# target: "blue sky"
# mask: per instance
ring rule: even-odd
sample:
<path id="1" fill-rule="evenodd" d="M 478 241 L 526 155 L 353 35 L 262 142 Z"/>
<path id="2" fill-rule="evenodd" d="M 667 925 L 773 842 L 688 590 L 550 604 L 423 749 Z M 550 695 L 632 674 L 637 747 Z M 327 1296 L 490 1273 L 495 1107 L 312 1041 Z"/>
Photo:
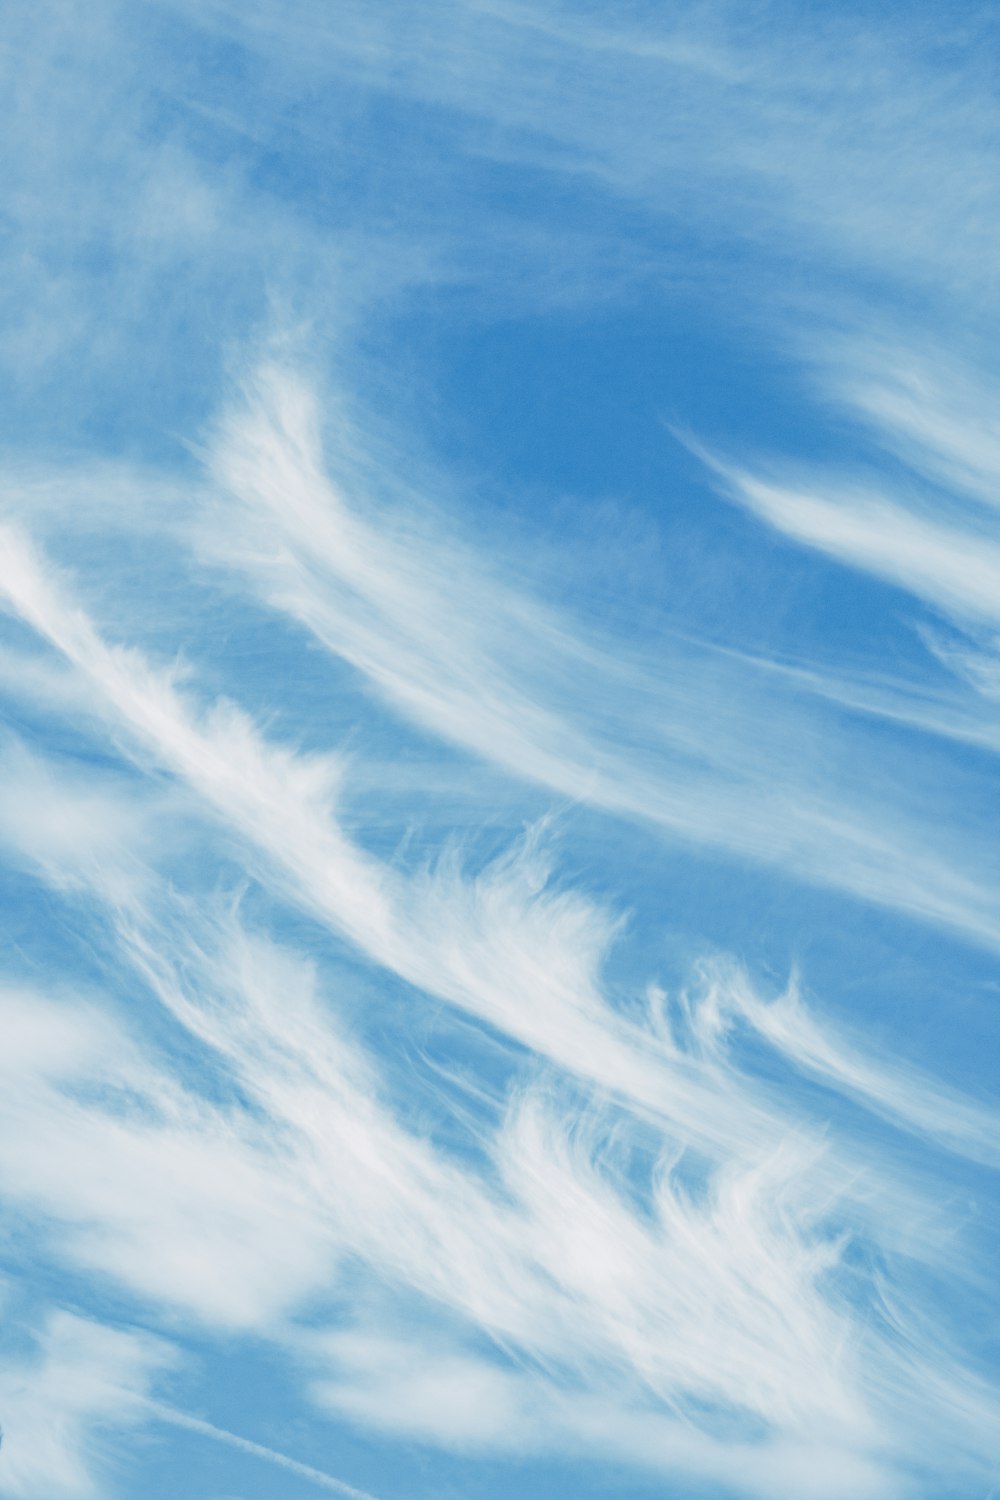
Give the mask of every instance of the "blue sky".
<path id="1" fill-rule="evenodd" d="M 332 0 L 12 0 L 0 24 L 3 89 L 0 467 L 0 869 L 3 933 L 0 1123 L 0 1495 L 18 1500 L 291 1500 L 325 1492 L 366 1499 L 985 1499 L 1000 1492 L 997 1287 L 1000 949 L 1000 439 L 996 19 L 989 6 L 621 5 Z"/>

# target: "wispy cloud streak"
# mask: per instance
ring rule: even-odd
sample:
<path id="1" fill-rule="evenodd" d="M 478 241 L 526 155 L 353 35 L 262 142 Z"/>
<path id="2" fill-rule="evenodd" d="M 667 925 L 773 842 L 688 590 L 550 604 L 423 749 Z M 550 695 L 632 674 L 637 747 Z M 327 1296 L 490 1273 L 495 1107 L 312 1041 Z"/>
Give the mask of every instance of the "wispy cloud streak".
<path id="1" fill-rule="evenodd" d="M 89 868 L 83 878 L 118 926 L 125 956 L 176 1020 L 223 1063 L 252 1105 L 249 1113 L 210 1103 L 180 1085 L 98 1014 L 7 997 L 4 1029 L 21 1038 L 5 1106 L 21 1143 L 17 1160 L 4 1148 L 3 1192 L 78 1226 L 62 1244 L 86 1263 L 110 1270 L 147 1295 L 189 1308 L 210 1323 L 260 1327 L 288 1340 L 285 1318 L 311 1289 L 335 1284 L 344 1252 L 399 1288 L 432 1300 L 551 1373 L 569 1370 L 586 1411 L 600 1387 L 597 1371 L 608 1358 L 646 1393 L 692 1417 L 702 1402 L 726 1404 L 738 1431 L 756 1419 L 776 1436 L 744 1454 L 747 1486 L 763 1494 L 819 1428 L 840 1454 L 815 1494 L 834 1494 L 849 1471 L 860 1493 L 891 1494 L 891 1476 L 863 1454 L 886 1441 L 883 1386 L 905 1390 L 908 1410 L 918 1397 L 922 1365 L 899 1366 L 892 1341 L 866 1334 L 862 1361 L 849 1306 L 824 1286 L 840 1264 L 847 1227 L 891 1246 L 902 1202 L 868 1167 L 838 1159 L 804 1116 L 762 1099 L 717 1046 L 720 1018 L 742 1013 L 787 1056 L 885 1104 L 894 1080 L 838 1053 L 806 1019 L 775 1025 L 738 976 L 721 974 L 677 1019 L 688 1071 L 699 1077 L 705 1113 L 734 1108 L 747 1125 L 746 1139 L 716 1147 L 717 1165 L 696 1166 L 706 1132 L 694 1116 L 693 1094 L 659 1147 L 651 1195 L 643 1210 L 630 1198 L 628 1159 L 649 1128 L 594 1103 L 583 1115 L 556 1081 L 521 1086 L 481 1142 L 502 1190 L 403 1129 L 383 1102 L 378 1070 L 334 1025 L 309 968 L 225 919 L 215 929 L 161 893 L 159 918 Z M 730 1472 L 733 1450 L 724 1436 L 689 1441 L 650 1415 L 642 1461 L 657 1464 L 657 1452 L 718 1479 Z M 532 1407 L 553 1398 L 545 1380 L 531 1401 L 487 1363 L 482 1378 L 511 1402 L 511 1432 L 535 1431 Z M 131 1103 L 124 1118 L 79 1096 L 85 1079 Z M 919 1129 L 955 1127 L 946 1099 L 916 1118 Z M 958 1369 L 947 1390 L 980 1442 Z M 454 1438 L 477 1446 L 481 1420 L 474 1402 Z M 556 1423 L 546 1442 L 569 1440 L 584 1419 L 578 1412 Z M 626 1404 L 607 1435 L 613 1447 L 636 1419 Z M 408 1406 L 417 1430 L 441 1433 L 432 1403 L 424 1419 Z M 349 1410 L 328 1379 L 319 1385 L 334 1405 Z M 915 1217 L 909 1231 L 912 1254 L 925 1231 Z M 770 1126 L 762 1144 L 753 1143 L 753 1120 Z M 257 1224 L 261 1214 L 279 1231 L 272 1243 Z M 295 1257 L 279 1250 L 294 1225 Z M 152 1198 L 135 1191 L 144 1179 L 157 1184 Z M 487 1447 L 501 1435 L 486 1427 Z"/>
<path id="2" fill-rule="evenodd" d="M 51 1310 L 27 1354 L 6 1348 L 0 1380 L 3 1426 L 3 1448 L 0 1466 L 0 1494 L 15 1500 L 34 1500 L 43 1495 L 69 1500 L 88 1500 L 105 1492 L 104 1483 L 113 1453 L 112 1437 L 144 1422 L 147 1391 L 176 1357 L 170 1345 L 139 1331 L 116 1329 L 65 1311 Z"/>
<path id="3" fill-rule="evenodd" d="M 268 603 L 294 616 L 331 650 L 357 666 L 395 706 L 418 724 L 519 775 L 559 793 L 700 843 L 753 857 L 921 916 L 933 917 L 997 943 L 990 863 L 977 878 L 934 848 L 912 812 L 873 803 L 862 789 L 813 779 L 790 766 L 785 739 L 809 741 L 816 731 L 790 703 L 769 705 L 779 729 L 764 711 L 744 712 L 742 683 L 722 665 L 717 698 L 703 687 L 690 691 L 691 664 L 666 644 L 656 673 L 623 666 L 602 647 L 576 638 L 565 623 L 520 596 L 443 538 L 394 528 L 390 516 L 377 529 L 354 512 L 323 470 L 318 414 L 313 394 L 292 371 L 272 365 L 250 382 L 248 398 L 223 421 L 213 460 L 216 476 L 235 503 L 206 534 L 211 557 L 248 573 Z M 990 560 L 979 553 L 976 560 L 983 601 L 991 597 Z M 563 683 L 575 680 L 581 684 L 568 704 Z M 233 532 L 246 539 L 240 548 L 228 545 Z"/>
<path id="4" fill-rule="evenodd" d="M 159 1402 L 147 1401 L 146 1411 L 158 1421 L 186 1430 L 227 1445 L 286 1471 L 332 1493 L 338 1494 L 348 1500 L 375 1500 L 370 1492 L 361 1490 L 319 1469 L 294 1459 L 267 1446 L 238 1435 L 195 1416 Z"/>

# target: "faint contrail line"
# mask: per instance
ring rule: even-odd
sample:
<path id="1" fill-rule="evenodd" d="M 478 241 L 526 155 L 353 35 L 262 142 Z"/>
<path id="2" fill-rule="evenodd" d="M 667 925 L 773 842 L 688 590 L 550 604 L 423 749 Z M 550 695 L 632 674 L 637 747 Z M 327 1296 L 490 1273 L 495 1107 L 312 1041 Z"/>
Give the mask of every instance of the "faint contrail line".
<path id="1" fill-rule="evenodd" d="M 293 1473 L 349 1500 L 377 1500 L 374 1496 L 309 1465 L 305 1464 L 271 1448 L 242 1437 L 216 1425 L 159 1402 L 148 1400 L 145 1404 L 150 1413 L 160 1420 L 222 1442 Z"/>

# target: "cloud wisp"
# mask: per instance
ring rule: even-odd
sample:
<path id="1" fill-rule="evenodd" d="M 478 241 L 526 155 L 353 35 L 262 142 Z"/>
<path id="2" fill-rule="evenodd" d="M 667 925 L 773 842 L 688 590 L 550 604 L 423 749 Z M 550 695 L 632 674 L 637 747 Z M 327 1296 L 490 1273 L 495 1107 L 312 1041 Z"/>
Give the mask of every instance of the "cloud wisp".
<path id="1" fill-rule="evenodd" d="M 544 866 L 531 846 L 474 880 L 457 866 L 407 881 L 346 841 L 327 804 L 328 768 L 268 746 L 250 720 L 231 707 L 201 715 L 192 697 L 133 654 L 105 646 L 84 616 L 60 599 L 37 556 L 7 534 L 7 595 L 105 698 L 109 726 L 180 779 L 216 819 L 265 856 L 257 875 L 278 901 L 299 901 L 349 939 L 366 959 L 500 1030 L 549 1070 L 514 1081 L 472 1140 L 487 1176 L 394 1120 L 376 1063 L 336 1029 L 310 968 L 226 918 L 213 929 L 152 878 L 119 879 L 114 845 L 94 846 L 70 883 L 104 906 L 125 963 L 178 1024 L 218 1061 L 230 1105 L 191 1091 L 98 1012 L 8 996 L 7 1029 L 22 1039 L 5 1105 L 11 1148 L 4 1151 L 3 1191 L 23 1208 L 64 1222 L 63 1254 L 212 1326 L 260 1329 L 295 1349 L 294 1312 L 312 1295 L 334 1293 L 348 1263 L 528 1362 L 521 1377 L 445 1338 L 436 1389 L 464 1382 L 466 1418 L 442 1429 L 439 1401 L 402 1400 L 399 1351 L 379 1355 L 378 1327 L 330 1344 L 326 1358 L 342 1375 L 319 1376 L 316 1337 L 303 1342 L 321 1403 L 364 1420 L 365 1398 L 345 1395 L 343 1370 L 357 1369 L 410 1430 L 464 1447 L 573 1443 L 601 1391 L 600 1369 L 610 1366 L 632 1392 L 605 1406 L 605 1448 L 623 1452 L 638 1422 L 643 1463 L 673 1463 L 725 1483 L 738 1462 L 745 1487 L 761 1495 L 822 1451 L 827 1465 L 810 1492 L 892 1494 L 894 1436 L 915 1412 L 943 1444 L 941 1424 L 921 1394 L 924 1363 L 866 1322 L 836 1287 L 848 1239 L 878 1243 L 881 1256 L 940 1262 L 945 1239 L 930 1227 L 918 1177 L 908 1198 L 847 1131 L 831 1143 L 802 1095 L 794 1103 L 743 1072 L 722 1043 L 727 1015 L 740 1018 L 792 1065 L 974 1160 L 991 1159 L 992 1120 L 939 1090 L 908 1106 L 904 1080 L 839 1046 L 792 998 L 763 1005 L 739 975 L 720 972 L 671 1012 L 656 995 L 642 1025 L 615 1012 L 601 991 L 600 962 L 616 926 L 591 903 L 545 894 Z M 957 1365 L 944 1388 L 958 1421 L 954 1461 L 977 1464 L 984 1437 L 968 1378 Z M 11 833 L 51 881 L 51 838 L 17 823 Z M 548 1403 L 568 1413 L 543 1441 L 535 1414 Z M 496 1398 L 509 1416 L 500 1429 L 483 1415 Z M 575 1089 L 600 1089 L 582 1111 Z M 369 892 L 374 911 L 354 915 Z"/>
<path id="2" fill-rule="evenodd" d="M 745 708 L 746 684 L 721 658 L 696 663 L 670 640 L 655 643 L 656 669 L 616 659 L 607 646 L 575 637 L 567 623 L 516 592 L 447 538 L 380 513 L 376 528 L 325 475 L 316 398 L 294 371 L 271 364 L 250 380 L 248 394 L 222 422 L 212 454 L 213 469 L 224 498 L 203 542 L 213 560 L 246 574 L 264 602 L 297 620 L 334 654 L 350 663 L 407 719 L 516 775 L 564 796 L 663 829 L 673 836 L 765 861 L 805 878 L 949 924 L 995 945 L 995 877 L 989 855 L 963 840 L 952 859 L 938 851 L 942 829 L 927 839 L 923 809 L 908 808 L 887 779 L 884 798 L 874 800 L 864 786 L 815 776 L 812 746 L 821 731 L 788 696 Z M 979 551 L 976 561 L 982 599 L 993 599 L 989 558 Z M 921 532 L 914 547 L 939 577 L 942 559 Z M 868 530 L 840 517 L 859 547 Z M 245 543 L 230 546 L 234 531 Z"/>
<path id="3" fill-rule="evenodd" d="M 303 1463 L 275 1450 L 160 1402 L 146 1402 L 147 1413 L 158 1421 L 230 1446 L 241 1452 L 262 1460 L 331 1493 L 341 1496 L 343 1500 L 376 1500 L 369 1492 L 361 1490 L 313 1466 Z"/>
<path id="4" fill-rule="evenodd" d="M 3 1465 L 0 1469 L 0 1494 L 15 1500 L 33 1500 L 42 1493 L 63 1500 L 88 1500 L 105 1492 L 103 1482 L 111 1466 L 107 1443 L 112 1432 L 144 1424 L 146 1395 L 158 1376 L 174 1362 L 176 1354 L 169 1344 L 140 1331 L 115 1329 L 66 1311 L 51 1310 L 33 1340 L 33 1347 L 19 1355 L 7 1348 L 0 1377 L 0 1400 L 4 1420 Z"/>

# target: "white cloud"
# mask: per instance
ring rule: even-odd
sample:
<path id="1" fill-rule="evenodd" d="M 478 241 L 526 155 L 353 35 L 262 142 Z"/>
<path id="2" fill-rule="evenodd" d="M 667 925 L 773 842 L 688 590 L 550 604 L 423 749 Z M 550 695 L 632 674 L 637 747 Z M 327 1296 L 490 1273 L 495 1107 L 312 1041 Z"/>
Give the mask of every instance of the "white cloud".
<path id="1" fill-rule="evenodd" d="M 187 1311 L 211 1325 L 234 1328 L 259 1325 L 330 1273 L 330 1249 L 299 1184 L 283 1175 L 282 1149 L 245 1118 L 198 1099 L 153 1061 L 104 1012 L 66 1000 L 52 1003 L 36 993 L 6 992 L 0 998 L 5 1045 L 0 1066 L 5 1080 L 0 1113 L 0 1189 L 8 1201 L 38 1216 L 42 1228 L 54 1218 L 63 1225 L 57 1242 L 62 1256 L 93 1271 L 118 1278 L 132 1292 Z"/>
<path id="2" fill-rule="evenodd" d="M 998 127 L 989 81 L 970 61 L 960 79 L 940 61 L 950 45 L 967 58 L 977 42 L 959 21 L 943 20 L 933 37 L 892 17 L 794 15 L 789 24 L 711 4 L 676 12 L 646 5 L 609 18 L 556 5 L 398 5 L 390 17 L 357 3 L 341 6 L 335 23 L 300 4 L 276 12 L 268 3 L 194 5 L 173 0 L 173 9 L 192 25 L 247 49 L 263 68 L 272 101 L 307 98 L 317 79 L 335 77 L 406 106 L 431 106 L 446 116 L 449 160 L 472 156 L 520 165 L 625 202 L 660 228 L 697 225 L 703 238 L 683 244 L 687 257 L 734 240 L 750 254 L 764 246 L 770 271 L 748 279 L 763 284 L 769 330 L 790 309 L 840 313 L 851 292 L 833 281 L 838 272 L 861 272 L 922 293 L 937 308 L 957 303 L 963 311 L 996 304 L 996 281 L 989 262 L 1000 209 L 990 169 Z M 661 232 L 652 253 L 639 225 L 632 223 L 630 272 L 656 296 L 677 265 Z M 445 200 L 462 232 L 449 234 L 457 280 L 476 280 L 474 205 L 454 194 Z M 549 282 L 532 267 L 528 293 L 555 295 Z M 601 298 L 601 265 L 587 279 L 591 303 Z M 726 264 L 717 251 L 711 264 L 711 296 Z M 546 235 L 547 260 L 559 261 L 559 235 Z M 725 287 L 738 306 L 747 292 Z M 690 263 L 677 257 L 690 285 Z M 502 275 L 490 260 L 491 282 Z"/>
<path id="3" fill-rule="evenodd" d="M 740 471 L 724 470 L 734 496 L 776 528 L 796 540 L 904 588 L 944 612 L 992 626 L 1000 624 L 1000 542 L 988 531 L 936 520 L 878 494 L 847 490 L 836 481 L 809 480 L 803 485 L 772 483 Z"/>
<path id="4" fill-rule="evenodd" d="M 224 418 L 213 455 L 215 474 L 231 497 L 204 533 L 212 561 L 246 573 L 267 602 L 303 623 L 328 649 L 354 664 L 407 719 L 506 770 L 559 794 L 743 857 L 748 854 L 796 874 L 917 915 L 953 924 L 994 944 L 998 940 L 983 856 L 973 861 L 968 839 L 949 856 L 936 848 L 942 829 L 928 837 L 925 808 L 907 807 L 898 777 L 875 799 L 863 781 L 845 784 L 829 775 L 823 739 L 842 730 L 812 722 L 791 697 L 759 693 L 748 708 L 746 681 L 722 656 L 700 661 L 668 642 L 658 643 L 656 665 L 637 666 L 634 644 L 616 656 L 505 583 L 498 563 L 489 568 L 437 527 L 410 521 L 370 496 L 377 482 L 356 457 L 361 439 L 351 431 L 338 436 L 361 500 L 355 508 L 324 472 L 315 394 L 288 367 L 270 364 L 249 382 L 247 396 Z M 955 589 L 993 600 L 990 556 L 973 547 L 977 570 L 967 586 L 957 561 L 950 572 L 920 533 L 913 549 L 929 574 L 947 573 Z M 824 502 L 821 516 L 832 525 L 841 512 Z"/>
<path id="5" fill-rule="evenodd" d="M 828 1279 L 840 1266 L 844 1232 L 871 1236 L 889 1254 L 902 1220 L 900 1192 L 862 1160 L 825 1143 L 787 1101 L 769 1100 L 712 1043 L 711 1003 L 676 1020 L 659 1042 L 660 1065 L 666 1127 L 652 1133 L 650 1108 L 633 1117 L 595 1098 L 586 1109 L 555 1080 L 516 1091 L 506 1118 L 475 1136 L 498 1176 L 445 1153 L 395 1120 L 375 1064 L 339 1027 L 310 965 L 241 930 L 232 916 L 202 914 L 153 884 L 124 908 L 98 874 L 91 891 L 107 903 L 127 957 L 186 1031 L 215 1056 L 222 1096 L 245 1101 L 223 1105 L 193 1094 L 106 1017 L 76 1003 L 6 995 L 2 1029 L 17 1045 L 6 1053 L 0 1141 L 0 1190 L 23 1209 L 60 1224 L 59 1254 L 212 1327 L 251 1328 L 302 1348 L 290 1319 L 316 1291 L 337 1297 L 342 1256 L 370 1277 L 468 1329 L 497 1340 L 540 1372 L 525 1386 L 493 1361 L 429 1341 L 425 1381 L 417 1386 L 412 1358 L 393 1344 L 335 1338 L 324 1356 L 306 1339 L 321 1401 L 360 1420 L 402 1433 L 471 1448 L 577 1447 L 587 1429 L 595 1450 L 625 1455 L 636 1430 L 645 1435 L 634 1457 L 725 1480 L 748 1427 L 763 1425 L 740 1463 L 762 1494 L 778 1472 L 796 1473 L 806 1451 L 835 1453 L 829 1475 L 856 1474 L 860 1493 L 891 1494 L 894 1482 L 868 1450 L 893 1444 L 899 1413 L 924 1409 L 922 1362 L 861 1322 Z M 962 1405 L 962 1371 L 953 1358 L 938 1363 L 941 1398 Z M 932 1262 L 938 1257 L 923 1205 L 907 1231 Z M 721 1009 L 755 1017 L 753 1002 L 744 993 L 715 995 Z M 678 1404 L 700 1436 L 649 1414 Z M 654 1142 L 653 1192 L 634 1173 Z M 857 1087 L 856 1067 L 826 1067 L 832 1082 Z M 743 1139 L 704 1123 L 729 1112 Z M 810 1049 L 779 1034 L 777 1043 L 810 1059 Z M 836 1494 L 834 1479 L 816 1482 L 815 1494 Z M 722 1432 L 706 1415 L 725 1412 Z"/>
<path id="6" fill-rule="evenodd" d="M 340 1495 L 345 1500 L 375 1500 L 370 1493 L 359 1489 L 314 1466 L 303 1463 L 275 1449 L 246 1438 L 162 1402 L 149 1401 L 145 1403 L 147 1414 L 165 1423 L 223 1444 L 279 1468 L 329 1492 Z"/>
<path id="7" fill-rule="evenodd" d="M 945 346 L 928 350 L 911 347 L 904 339 L 887 336 L 881 340 L 859 337 L 834 340 L 824 352 L 819 378 L 825 393 L 864 421 L 881 445 L 899 456 L 913 470 L 944 486 L 949 496 L 941 498 L 946 509 L 955 510 L 957 499 L 974 501 L 994 512 L 1000 504 L 1000 434 L 996 416 L 1000 390 L 992 370 L 965 363 Z"/>
<path id="8" fill-rule="evenodd" d="M 331 758 L 306 758 L 272 746 L 260 737 L 248 715 L 222 702 L 203 715 L 166 674 L 155 672 L 139 654 L 106 646 L 84 613 L 63 602 L 26 544 L 8 529 L 0 534 L 5 566 L 0 584 L 19 613 L 67 657 L 95 688 L 113 723 L 123 725 L 140 749 L 180 777 L 224 822 L 264 856 L 271 880 L 354 943 L 364 954 L 403 978 L 477 1016 L 603 1087 L 630 1094 L 651 1108 L 670 1109 L 657 1064 L 647 1057 L 648 1042 L 600 1001 L 595 972 L 613 928 L 592 903 L 544 889 L 544 865 L 527 850 L 520 859 L 503 861 L 472 883 L 463 879 L 453 859 L 411 883 L 349 841 L 332 813 L 331 796 L 338 766 Z M 688 1094 L 696 1086 L 677 1078 L 675 1090 Z"/>
<path id="9" fill-rule="evenodd" d="M 111 1328 L 65 1311 L 50 1312 L 33 1351 L 20 1357 L 8 1355 L 0 1372 L 0 1407 L 3 1423 L 3 1444 L 0 1462 L 0 1494 L 15 1500 L 87 1500 L 106 1492 L 101 1478 L 114 1465 L 115 1432 L 147 1422 L 146 1395 L 157 1375 L 170 1366 L 175 1356 L 169 1345 L 142 1332 Z"/>
<path id="10" fill-rule="evenodd" d="M 857 1047 L 809 1012 L 794 980 L 774 1001 L 761 1000 L 740 970 L 706 965 L 703 977 L 704 991 L 699 1003 L 696 1025 L 700 1039 L 711 1048 L 717 1048 L 734 1020 L 742 1020 L 802 1070 L 828 1082 L 901 1128 L 926 1136 L 948 1149 L 994 1168 L 1000 1167 L 1000 1118 L 988 1106 L 946 1089 L 915 1068 L 865 1056 Z"/>
<path id="11" fill-rule="evenodd" d="M 739 1487 L 742 1493 L 767 1497 L 779 1490 L 810 1497 L 857 1496 L 889 1497 L 901 1492 L 897 1481 L 877 1457 L 779 1439 L 749 1442 L 734 1438 L 722 1442 L 690 1423 L 641 1402 L 629 1407 L 617 1394 L 597 1398 L 583 1390 L 557 1389 L 535 1371 L 499 1365 L 470 1351 L 434 1341 L 411 1342 L 385 1333 L 356 1330 L 318 1335 L 310 1344 L 311 1362 L 331 1365 L 335 1373 L 315 1381 L 311 1393 L 320 1404 L 379 1433 L 437 1444 L 467 1455 L 514 1455 L 521 1461 L 540 1454 L 570 1453 L 688 1477 L 689 1481 Z"/>
<path id="12" fill-rule="evenodd" d="M 25 859 L 42 869 L 52 885 L 81 886 L 110 881 L 119 899 L 127 899 L 133 887 L 141 885 L 146 861 L 152 852 L 153 828 L 159 811 L 147 790 L 120 778 L 87 776 L 64 766 L 61 771 L 28 751 L 24 743 L 10 738 L 0 748 L 0 842 L 15 859 Z M 80 711 L 82 705 L 75 700 L 72 706 Z"/>

